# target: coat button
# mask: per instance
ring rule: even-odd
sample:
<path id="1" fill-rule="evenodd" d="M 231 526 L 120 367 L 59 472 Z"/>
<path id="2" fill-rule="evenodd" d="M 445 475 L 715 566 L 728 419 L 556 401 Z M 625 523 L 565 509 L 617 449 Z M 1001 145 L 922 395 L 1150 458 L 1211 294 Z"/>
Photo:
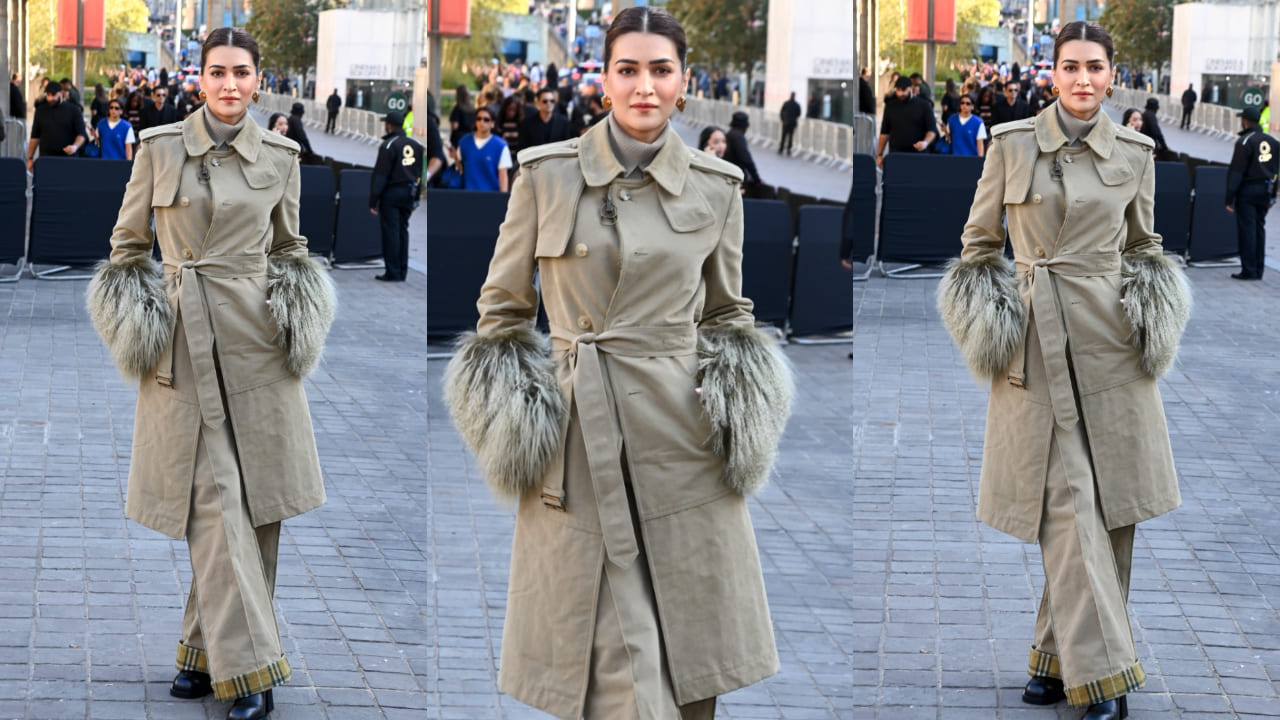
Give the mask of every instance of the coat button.
<path id="1" fill-rule="evenodd" d="M 1042 258 L 1045 257 L 1045 251 L 1043 247 L 1036 246 L 1035 253 L 1037 256 Z"/>
<path id="2" fill-rule="evenodd" d="M 184 207 L 188 207 L 190 203 L 189 198 L 185 197 L 181 197 L 179 201 L 180 206 Z"/>
<path id="3" fill-rule="evenodd" d="M 591 327 L 591 319 L 587 316 L 584 315 L 579 317 L 578 322 L 578 327 L 583 330 L 589 330 Z"/>
<path id="4" fill-rule="evenodd" d="M 575 246 L 575 252 L 578 257 L 588 257 L 589 251 L 587 245 L 580 243 Z"/>
<path id="5" fill-rule="evenodd" d="M 629 201 L 631 197 L 627 189 L 622 189 L 619 194 L 621 201 Z"/>
<path id="6" fill-rule="evenodd" d="M 1073 160 L 1071 155 L 1066 155 L 1064 158 L 1064 162 L 1068 164 L 1072 164 Z"/>
<path id="7" fill-rule="evenodd" d="M 183 257 L 187 259 L 191 259 L 193 256 L 193 254 L 190 249 L 184 249 L 183 252 Z"/>
<path id="8" fill-rule="evenodd" d="M 1043 198 L 1039 193 L 1033 195 L 1032 199 L 1033 203 L 1040 204 Z"/>

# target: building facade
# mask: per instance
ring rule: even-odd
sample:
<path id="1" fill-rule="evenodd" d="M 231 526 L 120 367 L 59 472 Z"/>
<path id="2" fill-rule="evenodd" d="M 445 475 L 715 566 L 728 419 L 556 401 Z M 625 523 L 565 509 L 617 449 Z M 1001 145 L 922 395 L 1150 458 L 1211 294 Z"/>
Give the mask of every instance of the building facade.
<path id="1" fill-rule="evenodd" d="M 811 102 L 816 103 L 817 118 L 848 124 L 852 123 L 857 95 L 857 70 L 854 59 L 854 4 L 846 0 L 771 0 L 768 13 L 766 75 L 764 107 L 777 112 L 793 91 L 807 117 Z"/>
<path id="2" fill-rule="evenodd" d="M 1280 54 L 1280 3 L 1272 0 L 1267 2 L 1239 3 L 1188 3 L 1175 6 L 1171 66 L 1171 94 L 1178 96 L 1190 84 L 1195 88 L 1202 102 L 1243 108 L 1245 91 L 1250 88 L 1270 88 L 1272 65 Z"/>

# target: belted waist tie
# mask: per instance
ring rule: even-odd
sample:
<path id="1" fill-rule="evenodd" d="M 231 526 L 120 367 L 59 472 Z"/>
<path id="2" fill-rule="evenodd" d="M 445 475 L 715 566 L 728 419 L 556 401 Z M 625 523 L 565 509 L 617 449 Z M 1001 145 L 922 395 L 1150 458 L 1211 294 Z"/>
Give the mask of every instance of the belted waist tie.
<path id="1" fill-rule="evenodd" d="M 178 303 L 174 318 L 181 316 L 189 350 L 203 422 L 209 428 L 218 428 L 226 419 L 214 358 L 214 333 L 211 327 L 199 276 L 227 279 L 265 276 L 267 271 L 267 259 L 265 255 L 244 255 L 240 256 L 218 256 L 180 262 L 165 257 L 163 263 L 167 275 L 172 275 L 176 280 Z M 157 372 L 157 379 L 162 385 L 171 386 L 173 375 L 172 342 L 161 357 Z M 175 327 L 170 327 L 172 339 Z"/>
<path id="2" fill-rule="evenodd" d="M 571 370 L 568 386 L 568 404 L 576 403 L 607 554 L 610 561 L 621 568 L 629 567 L 639 553 L 621 466 L 619 431 L 616 418 L 611 414 L 600 353 L 629 357 L 667 357 L 696 353 L 696 328 L 689 324 L 676 326 L 613 328 L 600 333 L 581 333 L 554 326 L 551 330 L 553 351 L 567 353 Z M 545 477 L 541 498 L 548 507 L 564 510 L 565 439 L 568 431 L 568 412 L 561 427 L 561 448 Z"/>
<path id="3" fill-rule="evenodd" d="M 1009 374 L 1012 384 L 1022 386 L 1026 376 L 1025 345 L 1030 318 L 1033 314 L 1048 377 L 1048 387 L 1056 424 L 1065 429 L 1072 427 L 1079 419 L 1067 355 L 1067 337 L 1056 289 L 1050 275 L 1062 275 L 1072 277 L 1094 277 L 1119 275 L 1122 267 L 1120 252 L 1099 252 L 1064 255 L 1050 258 L 1015 257 L 1015 262 L 1020 273 L 1026 275 L 1029 283 L 1031 312 L 1024 319 L 1023 338 L 1014 357 Z"/>

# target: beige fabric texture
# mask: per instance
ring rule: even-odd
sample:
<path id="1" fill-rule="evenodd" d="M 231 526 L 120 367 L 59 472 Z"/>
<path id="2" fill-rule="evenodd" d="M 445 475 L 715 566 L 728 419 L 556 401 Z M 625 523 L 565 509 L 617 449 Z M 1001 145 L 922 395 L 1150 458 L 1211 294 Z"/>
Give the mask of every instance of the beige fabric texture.
<path id="1" fill-rule="evenodd" d="M 625 569 L 643 561 L 650 578 L 675 702 L 683 706 L 751 684 L 776 672 L 778 663 L 755 540 L 745 500 L 723 479 L 724 460 L 710 449 L 711 426 L 698 400 L 697 331 L 752 325 L 751 302 L 741 295 L 742 212 L 738 169 L 686 146 L 672 132 L 640 179 L 623 180 L 603 122 L 578 139 L 539 147 L 520 154 L 521 166 L 479 302 L 478 334 L 485 337 L 532 323 L 539 301 L 532 279 L 539 270 L 543 302 L 552 326 L 558 381 L 571 410 L 564 419 L 564 445 L 537 488 L 521 497 L 516 520 L 499 686 L 508 695 L 562 718 L 583 716 L 604 563 Z M 617 494 L 624 475 L 633 481 L 634 499 Z M 617 213 L 612 225 L 601 215 L 607 196 Z M 542 491 L 563 501 L 563 511 L 543 504 Z M 773 442 L 777 439 L 743 438 L 743 442 Z M 627 516 L 632 501 L 639 523 Z"/>

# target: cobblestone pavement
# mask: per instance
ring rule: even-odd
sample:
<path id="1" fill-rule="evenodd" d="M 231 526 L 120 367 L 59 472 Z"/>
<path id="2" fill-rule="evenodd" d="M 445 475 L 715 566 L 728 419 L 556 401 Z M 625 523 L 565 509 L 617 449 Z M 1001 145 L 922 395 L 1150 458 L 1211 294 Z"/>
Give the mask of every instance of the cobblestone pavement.
<path id="1" fill-rule="evenodd" d="M 884 280 L 855 284 L 854 317 L 854 641 L 853 652 L 854 718 L 1024 719 L 1079 718 L 1062 703 L 1058 708 L 1034 708 L 1019 701 L 1043 578 L 1038 549 L 980 525 L 974 518 L 987 392 L 970 377 L 934 310 L 935 280 Z M 1161 383 L 1183 498 L 1181 509 L 1140 525 L 1136 537 L 1130 613 L 1140 656 L 1148 675 L 1146 688 L 1130 697 L 1132 718 L 1259 718 L 1280 716 L 1280 432 L 1280 373 L 1275 350 L 1280 339 L 1276 280 L 1245 284 L 1227 279 L 1231 269 L 1190 269 L 1197 302 L 1177 366 Z"/>
<path id="2" fill-rule="evenodd" d="M 775 677 L 722 698 L 717 718 L 815 720 L 848 719 L 858 690 L 849 685 L 850 659 L 858 641 L 849 622 L 854 586 L 849 561 L 852 533 L 850 505 L 850 375 L 847 344 L 819 346 L 790 345 L 784 350 L 797 369 L 798 398 L 770 484 L 750 502 L 759 546 L 782 667 Z M 549 718 L 505 697 L 496 691 L 496 660 L 499 656 L 513 520 L 512 510 L 499 507 L 490 499 L 471 457 L 449 423 L 438 393 L 433 393 L 428 407 L 429 567 L 435 584 L 434 613 L 429 619 L 429 634 L 439 638 L 437 662 L 430 668 L 439 675 L 428 682 L 431 717 L 446 720 Z M 430 362 L 429 387 L 436 388 L 445 362 Z"/>
<path id="3" fill-rule="evenodd" d="M 189 569 L 186 546 L 125 520 L 123 509 L 136 390 L 119 377 L 85 315 L 83 281 L 24 281 L 0 287 L 0 536 L 0 718 L 60 719 L 185 720 L 225 717 L 227 703 L 176 700 L 167 694 Z M 328 496 L 325 507 L 283 523 L 276 608 L 294 679 L 276 692 L 275 720 L 406 720 L 425 716 L 426 680 L 438 649 L 426 630 L 428 613 L 426 443 L 425 285 L 417 274 L 404 284 L 375 283 L 366 272 L 333 272 L 342 303 L 322 365 L 306 383 Z"/>

